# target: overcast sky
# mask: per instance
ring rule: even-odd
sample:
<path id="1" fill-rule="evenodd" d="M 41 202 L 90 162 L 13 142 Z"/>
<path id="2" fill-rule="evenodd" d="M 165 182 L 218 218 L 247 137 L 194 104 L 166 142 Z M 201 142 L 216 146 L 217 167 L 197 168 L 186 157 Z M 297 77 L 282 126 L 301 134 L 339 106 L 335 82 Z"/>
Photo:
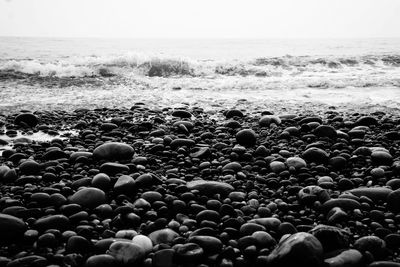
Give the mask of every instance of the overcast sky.
<path id="1" fill-rule="evenodd" d="M 178 37 L 182 38 L 203 37 L 215 38 L 220 37 L 270 38 L 276 37 L 285 38 L 331 38 L 372 37 L 400 37 L 400 0 L 0 0 L 0 36 L 7 36 L 87 37 Z"/>

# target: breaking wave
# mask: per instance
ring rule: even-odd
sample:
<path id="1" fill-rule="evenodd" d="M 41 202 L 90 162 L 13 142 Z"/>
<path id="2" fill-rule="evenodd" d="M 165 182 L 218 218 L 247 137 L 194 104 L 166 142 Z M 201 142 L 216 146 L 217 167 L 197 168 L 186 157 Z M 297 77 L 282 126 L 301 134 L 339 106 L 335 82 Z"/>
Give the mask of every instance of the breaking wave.
<path id="1" fill-rule="evenodd" d="M 98 78 L 102 79 L 113 78 L 144 78 L 148 80 L 153 77 L 170 78 L 198 79 L 249 78 L 264 79 L 272 84 L 276 79 L 290 83 L 292 81 L 302 81 L 302 87 L 319 88 L 342 88 L 348 86 L 360 87 L 377 86 L 391 86 L 400 87 L 400 55 L 369 55 L 353 57 L 327 56 L 320 57 L 312 56 L 291 56 L 258 58 L 248 61 L 233 60 L 229 61 L 197 60 L 159 55 L 148 55 L 129 53 L 124 55 L 110 56 L 69 57 L 49 62 L 33 59 L 0 59 L 0 81 L 29 79 L 41 81 L 51 79 L 77 79 L 82 78 L 92 80 Z"/>

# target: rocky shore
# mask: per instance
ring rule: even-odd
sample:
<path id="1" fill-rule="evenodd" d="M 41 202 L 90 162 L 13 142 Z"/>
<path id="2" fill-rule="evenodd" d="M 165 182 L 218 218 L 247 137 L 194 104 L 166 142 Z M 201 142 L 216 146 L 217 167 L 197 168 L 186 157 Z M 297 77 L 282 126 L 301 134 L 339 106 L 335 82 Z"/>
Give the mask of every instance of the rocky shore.
<path id="1" fill-rule="evenodd" d="M 257 112 L 235 109 L 206 112 L 201 108 L 180 109 L 174 108 L 154 109 L 138 102 L 129 109 L 79 109 L 72 111 L 23 111 L 0 116 L 0 213 L 0 266 L 135 266 L 158 267 L 189 266 L 236 266 L 396 267 L 400 267 L 400 116 L 384 112 L 361 113 L 337 111 L 333 108 L 314 113 L 289 113 L 269 111 Z M 34 139 L 37 134 L 45 138 Z"/>

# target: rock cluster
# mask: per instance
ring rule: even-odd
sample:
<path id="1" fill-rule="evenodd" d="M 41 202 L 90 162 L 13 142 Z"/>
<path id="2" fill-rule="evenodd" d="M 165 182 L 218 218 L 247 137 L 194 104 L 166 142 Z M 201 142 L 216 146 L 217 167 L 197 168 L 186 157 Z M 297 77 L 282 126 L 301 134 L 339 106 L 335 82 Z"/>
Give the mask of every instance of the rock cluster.
<path id="1" fill-rule="evenodd" d="M 380 112 L 371 114 L 341 113 L 331 110 L 314 114 L 288 114 L 274 115 L 270 112 L 251 113 L 235 109 L 222 111 L 218 120 L 200 108 L 151 110 L 139 102 L 130 109 L 106 109 L 23 113 L 4 116 L 5 135 L 0 135 L 0 145 L 7 145 L 0 158 L 0 266 L 144 266 L 148 267 L 205 266 L 237 267 L 246 266 L 301 266 L 358 267 L 400 266 L 400 153 L 399 144 L 400 118 Z M 22 132 L 43 131 L 60 132 L 66 129 L 71 132 L 47 141 L 7 138 Z"/>

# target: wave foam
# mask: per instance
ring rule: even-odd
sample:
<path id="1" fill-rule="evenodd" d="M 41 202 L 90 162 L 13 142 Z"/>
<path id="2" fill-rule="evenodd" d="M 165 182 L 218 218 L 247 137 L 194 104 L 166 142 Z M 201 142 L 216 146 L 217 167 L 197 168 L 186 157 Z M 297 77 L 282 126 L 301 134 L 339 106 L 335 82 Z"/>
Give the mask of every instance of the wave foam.
<path id="1" fill-rule="evenodd" d="M 264 58 L 259 58 L 249 61 L 204 61 L 161 55 L 149 55 L 137 53 L 128 53 L 122 55 L 108 56 L 70 57 L 51 62 L 45 62 L 37 60 L 0 60 L 0 80 L 15 79 L 16 74 L 28 75 L 32 82 L 32 77 L 49 78 L 107 78 L 115 76 L 124 80 L 133 79 L 143 81 L 150 84 L 160 82 L 156 78 L 178 78 L 182 81 L 189 79 L 191 83 L 196 83 L 200 80 L 215 82 L 219 80 L 221 84 L 230 84 L 233 80 L 235 84 L 244 84 L 232 78 L 247 78 L 244 83 L 251 81 L 267 88 L 275 86 L 280 83 L 287 87 L 320 88 L 370 87 L 375 86 L 389 86 L 400 87 L 400 55 L 371 55 L 351 57 L 327 56 L 323 57 L 305 56 L 291 56 Z M 164 80 L 163 84 L 170 84 Z"/>

